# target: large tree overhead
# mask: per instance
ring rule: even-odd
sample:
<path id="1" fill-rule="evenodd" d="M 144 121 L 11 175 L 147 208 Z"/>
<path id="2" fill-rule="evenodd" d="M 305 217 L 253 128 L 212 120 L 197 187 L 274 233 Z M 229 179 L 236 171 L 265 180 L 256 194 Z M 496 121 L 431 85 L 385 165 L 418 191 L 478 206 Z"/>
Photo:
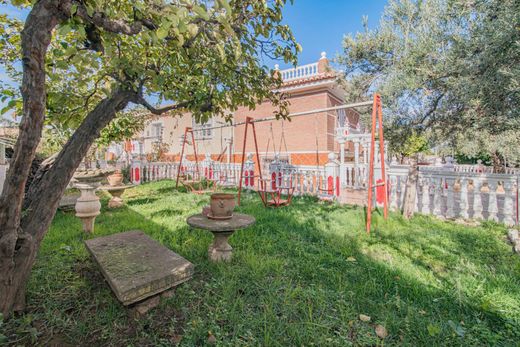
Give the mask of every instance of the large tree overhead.
<path id="1" fill-rule="evenodd" d="M 473 155 L 476 147 L 493 154 L 520 162 L 520 154 L 514 154 L 508 149 L 520 146 L 519 137 L 512 136 L 512 132 L 518 133 L 520 121 L 520 3 L 515 0 L 491 0 L 479 1 L 457 0 L 390 0 L 378 27 L 344 39 L 344 53 L 339 60 L 345 68 L 352 94 L 363 94 L 376 89 L 382 93 L 390 117 L 391 133 L 398 144 L 405 135 L 426 132 L 439 142 L 452 144 L 458 149 Z M 507 145 L 496 139 L 510 139 Z M 477 146 L 467 146 L 472 140 Z"/>
<path id="2" fill-rule="evenodd" d="M 262 62 L 262 55 L 295 63 L 298 47 L 288 26 L 281 24 L 283 6 L 287 0 L 218 0 L 214 1 L 184 0 L 109 1 L 97 0 L 60 0 L 12 1 L 9 5 L 28 7 L 29 13 L 24 23 L 4 15 L 0 16 L 2 38 L 0 44 L 2 55 L 0 61 L 15 80 L 19 77 L 21 101 L 17 102 L 17 90 L 4 86 L 3 95 L 13 100 L 7 104 L 15 108 L 20 105 L 20 132 L 0 200 L 0 309 L 6 315 L 15 310 L 22 310 L 25 306 L 25 287 L 38 247 L 52 220 L 61 196 L 78 165 L 103 128 L 130 104 L 142 105 L 154 114 L 189 110 L 200 121 L 216 115 L 227 116 L 240 105 L 253 107 L 261 100 L 270 100 L 279 107 L 279 116 L 287 114 L 286 103 L 281 96 L 273 92 L 280 83 Z M 29 170 L 45 124 L 52 124 L 76 130 L 58 155 L 53 165 L 31 188 L 29 195 L 23 196 Z M 163 101 L 171 101 L 171 106 L 155 107 Z"/>

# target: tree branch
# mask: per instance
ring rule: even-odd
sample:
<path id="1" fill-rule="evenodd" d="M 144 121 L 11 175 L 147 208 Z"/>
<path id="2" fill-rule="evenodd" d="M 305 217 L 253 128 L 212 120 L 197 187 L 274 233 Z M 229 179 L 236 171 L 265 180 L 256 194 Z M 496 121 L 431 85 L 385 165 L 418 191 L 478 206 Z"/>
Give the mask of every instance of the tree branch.
<path id="1" fill-rule="evenodd" d="M 143 106 L 147 109 L 153 114 L 156 115 L 160 115 L 166 112 L 174 110 L 178 110 L 184 108 L 186 108 L 191 103 L 187 102 L 184 102 L 172 105 L 166 106 L 160 108 L 156 108 L 151 105 L 142 95 L 136 95 L 133 101 L 135 103 L 139 104 Z"/>

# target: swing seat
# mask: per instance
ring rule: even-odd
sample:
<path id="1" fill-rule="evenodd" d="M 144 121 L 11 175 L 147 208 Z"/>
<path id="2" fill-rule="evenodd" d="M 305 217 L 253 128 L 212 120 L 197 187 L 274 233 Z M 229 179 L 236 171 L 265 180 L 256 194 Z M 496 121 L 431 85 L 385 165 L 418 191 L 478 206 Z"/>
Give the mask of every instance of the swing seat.
<path id="1" fill-rule="evenodd" d="M 318 188 L 318 191 L 317 196 L 320 201 L 331 202 L 337 201 L 336 200 L 337 198 L 335 194 L 333 193 L 331 193 L 331 189 L 330 188 L 328 189 Z M 334 188 L 333 187 L 332 192 L 334 192 Z"/>
<path id="2" fill-rule="evenodd" d="M 289 206 L 291 202 L 294 191 L 294 187 L 280 187 L 272 188 L 272 179 L 262 179 L 258 178 L 259 186 L 257 191 L 265 207 L 276 207 Z"/>
<path id="3" fill-rule="evenodd" d="M 330 202 L 334 202 L 336 200 L 336 196 L 332 194 L 333 195 L 326 193 L 318 193 L 318 199 L 321 201 Z"/>

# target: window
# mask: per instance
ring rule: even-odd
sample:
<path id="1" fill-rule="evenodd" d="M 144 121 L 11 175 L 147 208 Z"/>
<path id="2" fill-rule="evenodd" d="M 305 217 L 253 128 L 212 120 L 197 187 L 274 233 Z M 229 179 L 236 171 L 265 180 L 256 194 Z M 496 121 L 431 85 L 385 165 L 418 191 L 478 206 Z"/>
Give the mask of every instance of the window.
<path id="1" fill-rule="evenodd" d="M 156 138 L 162 138 L 163 128 L 162 123 L 152 123 L 151 126 L 151 137 Z"/>
<path id="2" fill-rule="evenodd" d="M 213 136 L 213 130 L 209 128 L 213 128 L 213 122 L 211 118 L 205 123 L 201 124 L 196 122 L 194 117 L 192 120 L 192 126 L 194 133 L 194 137 L 197 139 L 211 139 Z"/>

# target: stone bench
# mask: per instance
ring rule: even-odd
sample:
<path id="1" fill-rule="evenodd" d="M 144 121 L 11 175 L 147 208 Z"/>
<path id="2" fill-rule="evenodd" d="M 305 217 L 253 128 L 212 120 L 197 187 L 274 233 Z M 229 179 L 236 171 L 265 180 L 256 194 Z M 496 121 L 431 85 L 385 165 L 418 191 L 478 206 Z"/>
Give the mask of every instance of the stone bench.
<path id="1" fill-rule="evenodd" d="M 194 272 L 194 265 L 188 261 L 151 238 L 141 231 L 135 230 L 97 238 L 86 240 L 85 244 L 117 298 L 123 305 L 127 306 L 145 303 L 146 311 L 159 303 L 159 295 L 190 279 Z M 150 305 L 151 301 L 155 304 Z"/>

